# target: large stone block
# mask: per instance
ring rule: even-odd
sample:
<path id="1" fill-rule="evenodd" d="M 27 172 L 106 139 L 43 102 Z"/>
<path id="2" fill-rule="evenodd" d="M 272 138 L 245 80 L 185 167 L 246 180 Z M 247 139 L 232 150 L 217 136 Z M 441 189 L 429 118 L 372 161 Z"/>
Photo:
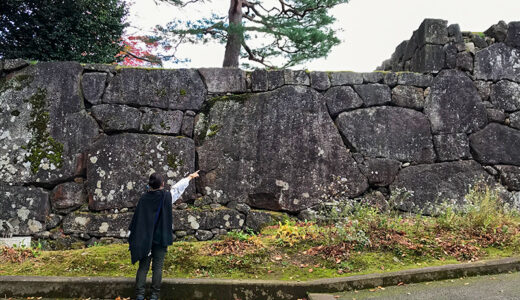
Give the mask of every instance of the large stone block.
<path id="1" fill-rule="evenodd" d="M 246 72 L 237 68 L 200 68 L 199 71 L 205 82 L 209 93 L 246 92 L 247 88 L 246 81 Z M 195 108 L 188 108 L 191 109 L 197 109 Z M 181 107 L 176 109 L 182 109 Z"/>
<path id="2" fill-rule="evenodd" d="M 329 77 L 327 72 L 311 72 L 310 75 L 311 83 L 311 87 L 315 89 L 320 91 L 327 90 L 331 85 Z"/>
<path id="3" fill-rule="evenodd" d="M 304 85 L 309 86 L 310 84 L 310 79 L 308 73 L 304 70 L 284 70 L 284 80 L 285 84 L 290 85 Z"/>
<path id="4" fill-rule="evenodd" d="M 84 191 L 84 185 L 74 182 L 68 182 L 66 183 L 60 184 L 54 187 L 50 196 L 50 200 L 52 208 L 61 212 L 67 212 L 87 203 L 86 195 Z"/>
<path id="5" fill-rule="evenodd" d="M 98 121 L 102 128 L 105 132 L 120 131 L 127 131 L 131 130 L 134 131 L 139 130 L 139 127 L 142 114 L 140 110 L 136 108 L 124 105 L 102 104 L 93 106 L 91 110 L 92 116 Z"/>
<path id="6" fill-rule="evenodd" d="M 362 73 L 358 73 L 346 71 L 347 72 L 331 72 L 330 75 L 331 85 L 334 86 L 343 85 L 347 85 L 362 84 L 363 82 L 363 75 Z"/>
<path id="7" fill-rule="evenodd" d="M 439 161 L 451 161 L 461 159 L 466 159 L 471 157 L 469 142 L 467 135 L 463 133 L 457 134 L 443 134 L 434 136 L 434 144 Z"/>
<path id="8" fill-rule="evenodd" d="M 442 45 L 448 42 L 448 34 L 447 21 L 439 19 L 425 19 L 418 28 L 417 33 L 417 42 L 420 47 L 426 44 L 431 44 Z"/>
<path id="9" fill-rule="evenodd" d="M 264 69 L 255 69 L 251 74 L 251 80 L 252 86 L 251 88 L 253 92 L 263 91 L 267 91 L 268 89 L 268 84 L 267 71 Z"/>
<path id="10" fill-rule="evenodd" d="M 374 84 L 354 85 L 355 90 L 359 95 L 363 101 L 364 105 L 368 107 L 369 106 L 382 105 L 387 104 L 391 102 L 391 91 L 389 87 L 383 84 Z"/>
<path id="11" fill-rule="evenodd" d="M 497 81 L 503 79 L 507 79 L 520 82 L 520 50 L 513 48 L 502 43 L 496 43 L 476 53 L 475 58 L 474 74 L 477 79 L 490 80 Z"/>
<path id="12" fill-rule="evenodd" d="M 407 72 L 403 72 L 405 73 L 400 73 L 398 76 L 398 84 L 401 85 L 408 85 L 420 87 L 424 87 L 422 88 L 428 87 L 432 84 L 433 80 L 433 76 L 429 74 L 423 74 Z"/>
<path id="13" fill-rule="evenodd" d="M 445 55 L 444 50 L 442 45 L 437 45 L 425 44 L 415 52 L 411 62 L 411 66 L 410 71 L 422 73 L 436 73 L 443 69 L 445 64 Z"/>
<path id="14" fill-rule="evenodd" d="M 98 134 L 97 124 L 83 109 L 83 102 L 80 96 L 80 89 L 79 85 L 82 68 L 78 63 L 68 62 L 54 62 L 50 63 L 40 63 L 29 66 L 19 71 L 11 73 L 1 85 L 0 90 L 0 143 L 5 146 L 0 148 L 0 181 L 16 184 L 39 182 L 43 184 L 56 184 L 74 176 L 77 154 L 81 153 Z"/>
<path id="15" fill-rule="evenodd" d="M 416 213 L 437 214 L 441 204 L 445 203 L 452 204 L 462 204 L 465 196 L 469 191 L 470 187 L 481 180 L 485 180 L 490 181 L 489 176 L 479 164 L 474 161 L 458 161 L 424 165 L 412 166 L 402 169 L 391 186 L 392 197 L 397 201 L 397 207 L 402 210 Z"/>
<path id="16" fill-rule="evenodd" d="M 215 228 L 224 229 L 242 229 L 246 219 L 244 215 L 235 210 L 222 208 L 223 209 L 209 210 L 173 210 L 173 228 L 175 231 L 180 230 L 210 230 Z"/>
<path id="17" fill-rule="evenodd" d="M 128 228 L 132 218 L 133 213 L 108 214 L 88 213 L 74 213 L 68 215 L 64 218 L 62 226 L 65 234 L 87 234 L 96 237 L 108 237 L 127 238 Z"/>
<path id="18" fill-rule="evenodd" d="M 252 207 L 276 210 L 298 211 L 314 205 L 339 190 L 343 191 L 349 196 L 360 195 L 367 187 L 367 180 L 359 171 L 353 159 L 346 149 L 327 111 L 324 98 L 313 89 L 296 86 L 286 86 L 271 92 L 251 95 L 246 99 L 221 101 L 215 102 L 208 115 L 198 122 L 208 125 L 198 129 L 198 135 L 204 137 L 198 150 L 199 166 L 202 171 L 202 183 L 205 195 L 220 203 L 226 203 L 230 201 L 246 202 Z"/>
<path id="19" fill-rule="evenodd" d="M 40 188 L 20 186 L 10 186 L 0 184 L 0 193 L 1 197 L 0 206 L 0 232 L 4 222 L 8 222 L 14 228 L 12 234 L 17 235 L 30 235 L 45 230 L 45 226 L 46 218 L 49 212 L 49 207 L 48 192 Z"/>
<path id="20" fill-rule="evenodd" d="M 367 178 L 370 185 L 382 186 L 386 186 L 392 183 L 395 177 L 399 171 L 401 164 L 399 161 L 388 159 L 370 158 L 366 159 L 362 165 L 360 165 L 360 169 Z"/>
<path id="21" fill-rule="evenodd" d="M 169 134 L 174 135 L 179 135 L 181 129 L 183 118 L 183 112 L 178 110 L 174 111 L 166 111 L 159 109 L 142 108 L 143 113 L 142 118 L 140 121 L 140 130 L 144 132 L 151 133 Z"/>
<path id="22" fill-rule="evenodd" d="M 268 71 L 267 73 L 268 87 L 269 90 L 273 90 L 282 86 L 285 84 L 284 77 L 284 71 L 282 70 L 276 70 L 274 71 Z"/>
<path id="23" fill-rule="evenodd" d="M 431 123 L 433 133 L 470 133 L 478 130 L 486 125 L 487 121 L 487 116 L 485 107 L 481 100 L 477 90 L 471 79 L 462 72 L 453 70 L 442 71 L 435 79 L 430 92 L 426 98 L 424 110 Z"/>
<path id="24" fill-rule="evenodd" d="M 99 104 L 105 88 L 107 77 L 107 73 L 93 72 L 95 73 L 87 73 L 83 75 L 82 80 L 82 88 L 83 94 L 85 98 L 89 103 L 94 104 Z"/>
<path id="25" fill-rule="evenodd" d="M 396 107 L 375 107 L 373 108 L 359 109 L 355 111 L 341 113 L 336 120 L 337 126 L 345 139 L 356 151 L 369 156 L 389 158 L 405 162 L 428 163 L 435 161 L 435 156 L 429 122 L 425 115 L 414 110 Z"/>
<path id="26" fill-rule="evenodd" d="M 410 86 L 398 85 L 392 89 L 392 103 L 398 106 L 422 110 L 424 106 L 424 90 L 421 88 Z"/>
<path id="27" fill-rule="evenodd" d="M 476 160 L 484 164 L 507 164 L 520 166 L 520 131 L 506 126 L 495 123 L 491 123 L 480 131 L 475 133 L 470 136 L 470 145 Z"/>
<path id="28" fill-rule="evenodd" d="M 187 69 L 167 70 L 152 70 L 128 68 L 122 68 L 114 77 L 110 79 L 102 100 L 103 103 L 118 104 L 125 104 L 133 106 L 143 106 L 167 109 L 190 110 L 199 110 L 204 102 L 206 93 L 206 89 L 202 80 L 199 74 L 196 70 Z M 209 69 L 207 73 L 214 74 L 213 69 Z M 219 85 L 214 79 L 214 84 Z M 217 87 L 211 86 L 212 90 Z M 245 84 L 245 74 L 244 76 L 244 86 Z M 220 80 L 225 80 L 225 78 L 220 78 Z"/>
<path id="29" fill-rule="evenodd" d="M 515 111 L 520 110 L 520 84 L 506 80 L 502 80 L 497 83 L 491 87 L 490 100 L 493 104 L 495 108 L 503 109 L 507 112 Z"/>
<path id="30" fill-rule="evenodd" d="M 324 94 L 326 101 L 329 113 L 333 118 L 337 116 L 340 112 L 351 110 L 355 108 L 361 107 L 363 105 L 363 101 L 355 91 L 351 87 L 347 86 L 340 86 L 336 87 L 332 87 Z"/>
<path id="31" fill-rule="evenodd" d="M 87 176 L 88 180 L 86 185 L 89 196 L 89 207 L 94 210 L 102 210 L 135 206 L 146 185 L 149 175 L 154 172 L 160 172 L 165 176 L 169 185 L 194 171 L 195 163 L 195 152 L 193 139 L 139 134 L 125 133 L 111 136 L 104 136 L 95 143 L 89 153 L 87 164 Z M 193 197 L 194 187 L 192 183 L 185 193 L 184 199 Z"/>

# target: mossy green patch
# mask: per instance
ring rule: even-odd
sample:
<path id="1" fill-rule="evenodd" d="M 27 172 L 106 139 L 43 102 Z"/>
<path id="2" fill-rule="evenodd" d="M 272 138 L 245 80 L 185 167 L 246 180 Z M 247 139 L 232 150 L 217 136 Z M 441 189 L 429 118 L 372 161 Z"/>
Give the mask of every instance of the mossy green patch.
<path id="1" fill-rule="evenodd" d="M 38 88 L 37 92 L 27 99 L 31 106 L 31 112 L 30 114 L 31 120 L 27 125 L 28 130 L 33 134 L 28 144 L 24 148 L 29 153 L 26 157 L 25 160 L 30 163 L 31 172 L 36 173 L 39 169 L 41 162 L 45 160 L 59 169 L 62 165 L 63 144 L 57 141 L 52 137 L 50 136 L 48 126 L 50 116 L 47 107 L 46 99 L 47 93 L 45 89 Z"/>
<path id="2" fill-rule="evenodd" d="M 187 95 L 187 91 L 184 89 L 180 89 L 179 93 L 182 97 L 183 96 Z"/>
<path id="3" fill-rule="evenodd" d="M 211 124 L 208 129 L 208 131 L 206 135 L 208 137 L 212 137 L 216 135 L 219 131 L 221 127 L 221 125 L 217 124 Z"/>

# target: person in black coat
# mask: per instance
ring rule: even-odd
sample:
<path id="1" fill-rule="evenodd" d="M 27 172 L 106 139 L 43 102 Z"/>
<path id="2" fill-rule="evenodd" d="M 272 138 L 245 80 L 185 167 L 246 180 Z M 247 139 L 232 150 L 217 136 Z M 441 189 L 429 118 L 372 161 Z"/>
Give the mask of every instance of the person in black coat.
<path id="1" fill-rule="evenodd" d="M 163 265 L 168 246 L 173 243 L 172 230 L 172 204 L 179 199 L 182 194 L 189 184 L 190 180 L 199 176 L 198 171 L 184 178 L 178 182 L 172 187 L 170 192 L 164 188 L 164 179 L 159 173 L 153 173 L 149 179 L 149 184 L 150 190 L 143 194 L 138 203 L 129 227 L 130 232 L 128 240 L 132 264 L 139 262 L 139 267 L 136 276 L 136 300 L 144 300 L 146 277 L 152 261 L 152 291 L 151 300 L 159 299 Z"/>

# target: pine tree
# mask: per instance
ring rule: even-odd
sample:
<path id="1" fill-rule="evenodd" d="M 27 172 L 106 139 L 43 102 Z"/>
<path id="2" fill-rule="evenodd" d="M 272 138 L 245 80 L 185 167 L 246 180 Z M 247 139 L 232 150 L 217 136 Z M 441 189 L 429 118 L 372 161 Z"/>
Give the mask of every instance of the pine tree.
<path id="1" fill-rule="evenodd" d="M 262 0 L 230 0 L 230 6 L 227 16 L 214 15 L 209 18 L 204 18 L 194 21 L 174 20 L 165 27 L 157 27 L 164 37 L 170 34 L 176 37 L 177 43 L 205 43 L 211 40 L 215 40 L 226 45 L 223 67 L 238 67 L 240 57 L 267 67 L 276 67 L 275 61 L 283 61 L 278 67 L 288 67 L 303 63 L 310 60 L 326 56 L 333 46 L 337 45 L 341 42 L 336 36 L 336 31 L 330 26 L 335 22 L 335 18 L 330 14 L 330 9 L 340 4 L 349 2 L 346 0 L 278 0 L 275 6 L 264 7 Z M 185 6 L 191 3 L 204 2 L 203 0 L 162 0 L 178 6 Z M 248 67 L 247 62 L 241 65 Z"/>

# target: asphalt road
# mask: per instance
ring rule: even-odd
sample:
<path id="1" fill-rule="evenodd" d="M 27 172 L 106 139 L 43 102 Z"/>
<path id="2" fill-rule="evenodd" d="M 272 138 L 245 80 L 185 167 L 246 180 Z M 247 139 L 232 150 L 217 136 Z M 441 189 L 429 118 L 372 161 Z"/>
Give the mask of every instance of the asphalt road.
<path id="1" fill-rule="evenodd" d="M 397 299 L 446 300 L 484 299 L 488 300 L 503 299 L 520 299 L 520 273 L 513 273 L 509 274 L 505 274 L 474 277 L 404 285 L 373 289 L 354 292 L 336 293 L 332 295 L 316 295 L 313 299 L 355 300 L 366 299 L 393 300 Z"/>

